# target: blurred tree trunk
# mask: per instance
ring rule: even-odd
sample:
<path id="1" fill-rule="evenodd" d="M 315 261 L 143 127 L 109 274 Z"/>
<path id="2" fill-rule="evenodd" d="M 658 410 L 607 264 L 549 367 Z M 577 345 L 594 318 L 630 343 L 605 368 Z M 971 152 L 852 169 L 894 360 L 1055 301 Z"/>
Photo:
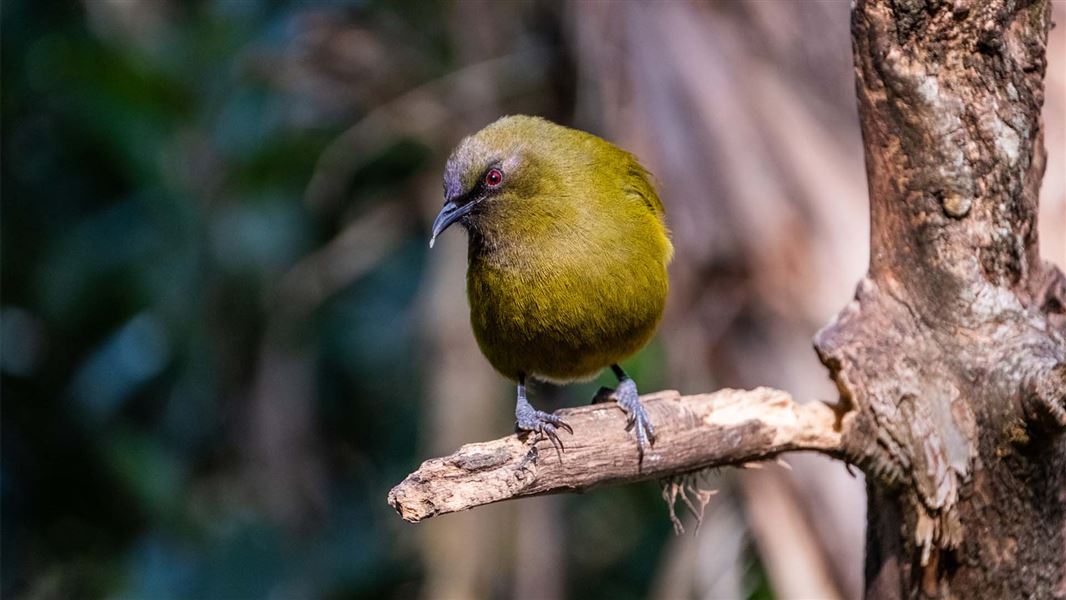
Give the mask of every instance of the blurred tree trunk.
<path id="1" fill-rule="evenodd" d="M 789 390 L 801 398 L 829 397 L 835 392 L 810 347 L 810 337 L 839 307 L 839 299 L 851 291 L 866 262 L 861 144 L 854 104 L 846 3 L 772 2 L 571 3 L 573 35 L 578 68 L 578 124 L 634 150 L 657 177 L 677 251 L 671 269 L 671 302 L 660 336 L 668 352 L 670 386 L 687 391 L 767 385 Z M 725 472 L 711 484 L 719 489 L 692 544 L 686 535 L 672 540 L 660 570 L 688 579 L 660 576 L 659 597 L 676 597 L 681 589 L 689 597 L 740 597 L 746 595 L 754 556 L 762 563 L 775 593 L 783 597 L 853 598 L 861 591 L 864 502 L 862 482 L 825 456 L 789 456 L 792 472 L 770 465 L 759 473 Z M 774 506 L 752 502 L 769 485 L 785 493 Z M 738 510 L 712 510 L 728 503 Z"/>
<path id="2" fill-rule="evenodd" d="M 426 408 L 428 419 L 423 440 L 430 453 L 450 450 L 466 442 L 490 436 L 500 431 L 501 389 L 498 380 L 482 360 L 469 327 L 464 290 L 466 258 L 465 239 L 443 239 L 433 254 L 429 287 L 423 297 L 433 301 L 425 303 L 429 312 L 426 330 L 427 357 L 432 357 L 427 375 Z M 428 523 L 423 532 L 423 554 L 427 570 L 423 593 L 427 599 L 475 598 L 491 596 L 494 573 L 502 566 L 498 548 L 506 542 L 501 533 L 509 528 L 511 512 L 507 507 L 498 506 L 479 513 L 468 512 L 452 515 L 438 522 Z M 422 197 L 432 197 L 439 187 L 434 180 Z"/>
<path id="3" fill-rule="evenodd" d="M 511 407 L 503 382 L 483 360 L 470 328 L 465 289 L 466 242 L 461 235 L 439 240 L 433 258 L 427 307 L 429 311 L 427 344 L 430 361 L 426 394 L 428 423 L 424 440 L 430 453 L 449 451 L 472 440 L 484 439 L 507 429 Z M 438 523 L 429 523 L 424 533 L 424 555 L 427 570 L 423 593 L 427 599 L 484 598 L 500 592 L 498 587 L 505 584 L 497 573 L 509 571 L 511 553 L 498 550 L 511 544 L 510 534 L 516 524 L 515 513 L 524 507 L 496 506 L 484 511 L 452 515 Z M 450 8 L 448 28 L 453 32 L 460 64 L 468 65 L 500 54 L 507 29 L 500 8 L 483 2 L 461 2 Z M 499 95 L 492 71 L 479 72 L 458 80 L 448 101 L 456 121 L 446 124 L 452 140 L 484 126 L 500 114 Z M 433 177 L 420 197 L 434 200 L 427 209 L 427 225 L 441 205 L 439 177 Z M 548 544 L 554 544 L 549 531 L 542 531 Z M 470 28 L 472 22 L 486 23 L 483 27 Z"/>
<path id="4" fill-rule="evenodd" d="M 433 254 L 427 292 L 421 296 L 427 299 L 426 338 L 428 365 L 425 413 L 428 417 L 423 440 L 430 453 L 448 451 L 469 441 L 488 437 L 500 431 L 506 409 L 506 396 L 500 381 L 481 357 L 469 326 L 465 290 L 466 242 L 457 236 L 439 241 Z M 507 542 L 501 533 L 509 529 L 514 517 L 509 507 L 490 507 L 486 512 L 456 514 L 438 523 L 429 523 L 423 534 L 423 553 L 427 570 L 423 592 L 427 599 L 475 598 L 488 597 L 492 591 L 494 574 L 505 564 L 497 549 Z M 466 95 L 485 93 L 485 80 L 471 80 L 462 85 Z M 419 197 L 438 199 L 439 181 L 428 181 Z M 430 222 L 440 204 L 435 201 L 427 214 Z"/>
<path id="5" fill-rule="evenodd" d="M 871 263 L 853 301 L 817 337 L 816 345 L 852 412 L 845 419 L 847 456 L 867 473 L 869 493 L 866 588 L 869 597 L 1066 598 L 1066 411 L 1066 281 L 1058 270 L 1040 259 L 1036 232 L 1037 196 L 1046 161 L 1041 125 L 1050 3 L 1001 0 L 928 6 L 922 1 L 859 0 L 853 8 L 852 27 L 857 83 L 871 204 Z"/>

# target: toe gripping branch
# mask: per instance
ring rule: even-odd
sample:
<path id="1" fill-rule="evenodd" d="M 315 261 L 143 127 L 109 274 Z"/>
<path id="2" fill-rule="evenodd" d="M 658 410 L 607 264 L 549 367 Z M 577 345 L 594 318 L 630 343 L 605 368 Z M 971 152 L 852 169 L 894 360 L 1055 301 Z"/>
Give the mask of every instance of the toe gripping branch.
<path id="1" fill-rule="evenodd" d="M 564 446 L 558 435 L 558 429 L 564 429 L 573 435 L 574 431 L 570 425 L 557 415 L 534 409 L 528 401 L 525 389 L 525 376 L 520 376 L 517 389 L 515 433 L 521 435 L 527 432 L 533 432 L 537 434 L 537 440 L 546 439 L 550 441 L 558 453 L 562 453 Z"/>

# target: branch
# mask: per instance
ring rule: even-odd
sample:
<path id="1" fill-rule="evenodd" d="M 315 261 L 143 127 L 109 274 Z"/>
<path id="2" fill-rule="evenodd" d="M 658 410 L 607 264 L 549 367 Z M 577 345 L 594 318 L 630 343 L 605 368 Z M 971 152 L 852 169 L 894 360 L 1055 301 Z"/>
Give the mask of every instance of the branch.
<path id="1" fill-rule="evenodd" d="M 451 456 L 429 460 L 389 492 L 388 502 L 409 522 L 514 498 L 562 492 L 580 492 L 597 486 L 663 478 L 713 467 L 735 465 L 763 459 L 788 451 L 809 450 L 840 456 L 842 420 L 832 407 L 820 402 L 798 405 L 788 393 L 770 388 L 759 388 L 749 391 L 727 389 L 709 394 L 682 396 L 677 391 L 663 391 L 641 397 L 656 427 L 657 440 L 640 465 L 634 438 L 625 429 L 625 415 L 613 402 L 558 411 L 576 431 L 572 437 L 564 434 L 565 452 L 558 454 L 546 439 L 532 442 L 514 435 L 492 441 L 465 445 Z"/>

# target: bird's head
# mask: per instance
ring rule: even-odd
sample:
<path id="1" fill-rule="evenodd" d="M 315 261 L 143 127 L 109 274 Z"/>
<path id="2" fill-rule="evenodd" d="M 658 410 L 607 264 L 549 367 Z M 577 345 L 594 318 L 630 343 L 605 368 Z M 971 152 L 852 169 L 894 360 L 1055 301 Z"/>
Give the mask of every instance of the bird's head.
<path id="1" fill-rule="evenodd" d="M 500 119 L 462 141 L 451 154 L 446 166 L 444 180 L 444 204 L 432 227 L 431 248 L 437 237 L 452 224 L 458 222 L 474 235 L 492 235 L 493 225 L 536 222 L 544 217 L 536 213 L 551 210 L 551 199 L 560 195 L 550 193 L 557 188 L 561 170 L 566 167 L 559 162 L 567 145 L 565 138 L 572 131 L 540 118 L 524 116 L 508 116 Z"/>

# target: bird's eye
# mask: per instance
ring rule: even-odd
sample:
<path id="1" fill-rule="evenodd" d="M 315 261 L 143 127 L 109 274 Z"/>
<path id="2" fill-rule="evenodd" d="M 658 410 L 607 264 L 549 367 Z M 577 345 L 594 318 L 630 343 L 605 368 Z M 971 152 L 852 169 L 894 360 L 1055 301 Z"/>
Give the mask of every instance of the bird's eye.
<path id="1" fill-rule="evenodd" d="M 486 186 L 495 188 L 503 182 L 503 173 L 499 169 L 493 168 L 484 175 L 484 182 Z"/>

